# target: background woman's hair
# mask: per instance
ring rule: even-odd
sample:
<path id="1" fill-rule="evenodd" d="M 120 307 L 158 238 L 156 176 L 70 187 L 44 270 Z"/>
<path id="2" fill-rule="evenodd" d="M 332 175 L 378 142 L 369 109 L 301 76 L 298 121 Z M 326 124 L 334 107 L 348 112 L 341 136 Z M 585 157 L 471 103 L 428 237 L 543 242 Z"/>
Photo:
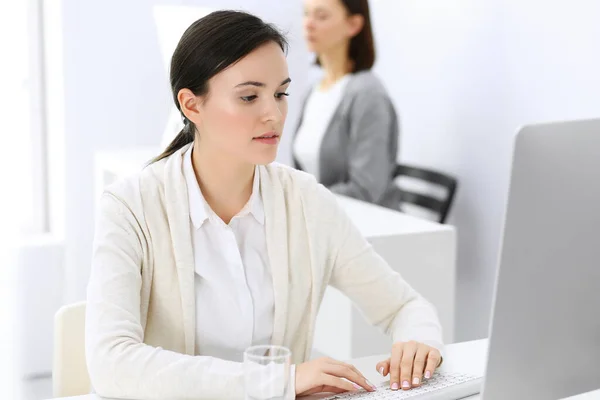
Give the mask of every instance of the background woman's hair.
<path id="1" fill-rule="evenodd" d="M 181 106 L 177 98 L 179 91 L 185 87 L 190 90 L 199 97 L 208 93 L 208 80 L 267 42 L 274 42 L 280 46 L 283 51 L 287 52 L 288 44 L 286 38 L 278 29 L 255 16 L 244 12 L 223 10 L 214 12 L 194 22 L 183 34 L 173 54 L 170 69 L 170 81 L 174 102 L 181 113 Z M 196 129 L 193 123 L 182 114 L 185 126 L 163 152 L 151 162 L 156 162 L 171 155 L 184 146 L 194 140 Z"/>
<path id="2" fill-rule="evenodd" d="M 369 70 L 373 67 L 375 60 L 375 48 L 370 17 L 369 5 L 368 0 L 339 0 L 346 9 L 350 15 L 362 15 L 364 22 L 362 30 L 351 39 L 349 49 L 348 57 L 353 63 L 353 70 L 350 72 L 357 72 L 365 70 Z M 315 64 L 320 65 L 318 57 Z"/>

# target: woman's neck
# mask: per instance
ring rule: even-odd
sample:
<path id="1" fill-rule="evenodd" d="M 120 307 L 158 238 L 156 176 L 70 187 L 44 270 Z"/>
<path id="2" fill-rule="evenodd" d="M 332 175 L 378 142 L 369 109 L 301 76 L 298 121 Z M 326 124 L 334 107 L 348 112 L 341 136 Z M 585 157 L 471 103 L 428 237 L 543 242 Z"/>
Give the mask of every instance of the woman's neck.
<path id="1" fill-rule="evenodd" d="M 193 148 L 192 161 L 194 172 L 203 196 L 210 207 L 226 224 L 243 208 L 248 201 L 252 193 L 253 180 L 255 167 L 254 165 L 240 162 L 215 151 L 208 152 L 196 143 Z"/>
<path id="2" fill-rule="evenodd" d="M 324 53 L 320 53 L 318 56 L 319 61 L 324 72 L 324 76 L 319 87 L 322 91 L 327 89 L 344 76 L 352 71 L 352 63 L 348 56 L 349 43 L 336 47 Z"/>

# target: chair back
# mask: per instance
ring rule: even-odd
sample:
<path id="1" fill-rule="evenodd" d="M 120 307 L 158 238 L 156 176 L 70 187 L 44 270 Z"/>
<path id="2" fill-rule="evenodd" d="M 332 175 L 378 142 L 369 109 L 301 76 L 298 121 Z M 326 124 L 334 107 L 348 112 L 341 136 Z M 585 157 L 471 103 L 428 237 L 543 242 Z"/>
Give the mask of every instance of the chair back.
<path id="1" fill-rule="evenodd" d="M 407 165 L 399 164 L 394 171 L 394 178 L 398 178 L 407 177 L 428 183 L 430 185 L 440 187 L 444 189 L 440 195 L 434 195 L 430 193 L 419 193 L 413 188 L 409 188 L 401 182 L 398 185 L 402 193 L 400 208 L 401 211 L 407 211 L 403 208 L 403 204 L 412 204 L 429 210 L 433 212 L 438 216 L 437 221 L 440 223 L 445 223 L 452 204 L 454 199 L 458 184 L 456 179 L 446 174 L 428 169 Z"/>
<path id="2" fill-rule="evenodd" d="M 55 315 L 54 324 L 53 382 L 53 397 L 69 397 L 90 394 L 91 386 L 87 369 L 85 353 L 85 316 L 86 306 L 85 301 L 61 307 Z"/>

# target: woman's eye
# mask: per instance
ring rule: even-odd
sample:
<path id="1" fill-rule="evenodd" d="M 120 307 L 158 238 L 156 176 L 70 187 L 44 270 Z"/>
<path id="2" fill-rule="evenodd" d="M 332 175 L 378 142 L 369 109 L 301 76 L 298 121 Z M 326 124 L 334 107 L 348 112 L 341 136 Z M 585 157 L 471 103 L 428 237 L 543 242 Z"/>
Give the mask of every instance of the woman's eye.
<path id="1" fill-rule="evenodd" d="M 248 103 L 251 102 L 257 98 L 257 96 L 256 95 L 252 95 L 250 96 L 242 96 L 241 98 L 243 101 Z"/>
<path id="2" fill-rule="evenodd" d="M 282 93 L 277 93 L 276 96 L 278 99 L 282 99 L 285 96 L 289 96 L 289 93 L 285 92 L 280 92 Z"/>

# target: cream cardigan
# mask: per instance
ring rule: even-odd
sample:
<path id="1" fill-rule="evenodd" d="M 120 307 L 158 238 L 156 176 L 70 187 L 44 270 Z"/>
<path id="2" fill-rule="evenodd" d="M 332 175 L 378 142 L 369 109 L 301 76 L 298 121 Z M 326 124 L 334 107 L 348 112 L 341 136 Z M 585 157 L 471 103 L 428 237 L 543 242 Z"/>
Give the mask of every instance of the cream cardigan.
<path id="1" fill-rule="evenodd" d="M 119 182 L 108 188 L 101 198 L 96 229 L 92 267 L 88 288 L 86 326 L 86 357 L 92 384 L 98 394 L 107 397 L 142 399 L 194 399 L 243 398 L 243 369 L 236 363 L 194 354 L 195 327 L 203 322 L 195 320 L 194 262 L 187 189 L 182 169 L 182 156 L 189 144 L 168 158 L 147 167 L 135 176 Z M 275 307 L 272 343 L 291 348 L 294 364 L 306 361 L 311 353 L 315 321 L 326 287 L 331 285 L 348 295 L 370 323 L 378 326 L 397 341 L 417 340 L 442 349 L 441 328 L 434 308 L 403 280 L 370 246 L 337 203 L 335 197 L 310 175 L 279 164 L 259 166 L 261 194 L 264 202 L 266 238 L 273 279 Z"/>

